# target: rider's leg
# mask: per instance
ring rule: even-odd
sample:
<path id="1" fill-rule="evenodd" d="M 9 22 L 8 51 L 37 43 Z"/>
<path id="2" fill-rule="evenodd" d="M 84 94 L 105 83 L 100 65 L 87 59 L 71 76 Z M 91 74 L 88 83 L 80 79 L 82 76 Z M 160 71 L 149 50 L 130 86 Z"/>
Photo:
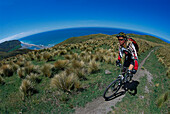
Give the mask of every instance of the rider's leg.
<path id="1" fill-rule="evenodd" d="M 130 65 L 128 69 L 131 70 L 131 73 L 134 74 L 138 71 L 134 69 L 135 64 L 133 60 L 131 60 Z"/>
<path id="2" fill-rule="evenodd" d="M 125 59 L 123 66 L 122 73 L 123 77 L 124 75 L 125 74 L 127 69 L 129 66 L 130 62 Z"/>

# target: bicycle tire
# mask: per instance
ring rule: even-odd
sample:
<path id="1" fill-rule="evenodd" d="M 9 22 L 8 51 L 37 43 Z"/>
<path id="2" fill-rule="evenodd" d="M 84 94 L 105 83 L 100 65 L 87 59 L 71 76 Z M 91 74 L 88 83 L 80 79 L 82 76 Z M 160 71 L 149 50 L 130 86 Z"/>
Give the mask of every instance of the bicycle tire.
<path id="1" fill-rule="evenodd" d="M 118 92 L 122 85 L 121 79 L 116 79 L 115 81 L 111 82 L 107 88 L 105 90 L 103 96 L 105 99 L 110 99 L 112 97 Z"/>

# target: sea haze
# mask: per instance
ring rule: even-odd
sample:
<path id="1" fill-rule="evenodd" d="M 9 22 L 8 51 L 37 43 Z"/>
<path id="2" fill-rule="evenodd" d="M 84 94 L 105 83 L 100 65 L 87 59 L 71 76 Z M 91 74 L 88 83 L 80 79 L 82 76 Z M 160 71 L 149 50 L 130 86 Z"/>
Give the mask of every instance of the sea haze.
<path id="1" fill-rule="evenodd" d="M 50 47 L 63 41 L 69 38 L 74 37 L 82 36 L 86 35 L 102 33 L 102 34 L 106 34 L 110 35 L 117 34 L 120 32 L 131 33 L 142 35 L 149 35 L 149 34 L 136 31 L 129 30 L 125 29 L 112 28 L 96 27 L 84 27 L 80 28 L 72 28 L 56 30 L 44 32 L 32 35 L 19 39 L 21 41 L 25 43 L 38 45 L 42 45 L 45 46 Z"/>

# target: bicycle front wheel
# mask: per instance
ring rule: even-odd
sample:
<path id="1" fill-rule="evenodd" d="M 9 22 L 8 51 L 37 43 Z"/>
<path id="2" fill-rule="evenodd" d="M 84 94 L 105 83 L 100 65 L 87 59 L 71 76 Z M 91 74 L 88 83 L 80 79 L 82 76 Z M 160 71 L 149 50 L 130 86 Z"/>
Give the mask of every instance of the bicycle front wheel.
<path id="1" fill-rule="evenodd" d="M 110 83 L 110 84 L 106 89 L 104 92 L 103 97 L 106 99 L 110 99 L 112 97 L 118 92 L 122 85 L 121 80 L 122 79 L 118 79 L 114 81 Z"/>

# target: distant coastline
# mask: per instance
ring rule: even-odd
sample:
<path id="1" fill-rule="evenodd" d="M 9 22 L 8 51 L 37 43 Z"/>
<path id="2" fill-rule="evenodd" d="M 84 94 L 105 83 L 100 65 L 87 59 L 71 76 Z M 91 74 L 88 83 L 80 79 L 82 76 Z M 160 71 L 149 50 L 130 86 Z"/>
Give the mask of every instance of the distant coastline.
<path id="1" fill-rule="evenodd" d="M 114 28 L 98 27 L 81 27 L 79 28 L 72 28 L 62 29 L 50 31 L 40 33 L 32 35 L 22 38 L 19 39 L 20 41 L 28 44 L 32 44 L 40 46 L 41 45 L 45 47 L 50 47 L 63 41 L 67 39 L 72 37 L 76 37 L 88 35 L 93 34 L 100 34 L 98 33 L 106 34 L 110 35 L 117 34 L 120 32 L 131 33 L 142 35 L 150 35 L 158 38 L 168 43 L 170 43 L 170 41 L 168 41 L 159 37 L 146 33 L 141 32 L 137 31 L 130 30 L 124 29 Z"/>
<path id="2" fill-rule="evenodd" d="M 19 49 L 35 49 L 33 50 L 38 49 L 44 49 L 49 48 L 47 46 L 39 45 L 31 44 L 20 41 L 21 42 L 21 46 L 23 46 Z"/>

